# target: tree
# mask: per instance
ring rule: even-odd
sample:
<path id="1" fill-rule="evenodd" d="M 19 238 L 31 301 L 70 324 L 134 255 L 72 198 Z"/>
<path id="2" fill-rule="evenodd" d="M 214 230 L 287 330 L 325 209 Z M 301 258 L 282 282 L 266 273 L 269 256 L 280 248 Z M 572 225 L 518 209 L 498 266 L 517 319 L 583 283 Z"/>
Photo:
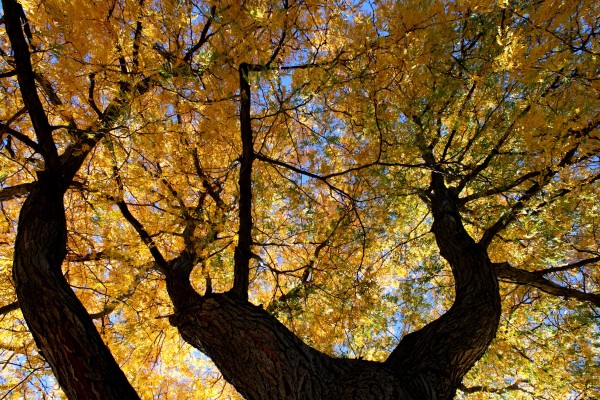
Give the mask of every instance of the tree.
<path id="1" fill-rule="evenodd" d="M 574 398 L 598 396 L 600 373 L 598 202 L 600 93 L 600 6 L 590 1 L 542 2 L 360 1 L 355 2 L 261 1 L 237 2 L 147 1 L 76 2 L 3 0 L 0 86 L 4 99 L 1 117 L 2 295 L 0 346 L 3 363 L 2 388 L 5 398 L 61 396 L 56 381 L 68 399 L 215 398 L 221 393 L 248 398 L 441 399 L 511 393 L 515 396 Z"/>

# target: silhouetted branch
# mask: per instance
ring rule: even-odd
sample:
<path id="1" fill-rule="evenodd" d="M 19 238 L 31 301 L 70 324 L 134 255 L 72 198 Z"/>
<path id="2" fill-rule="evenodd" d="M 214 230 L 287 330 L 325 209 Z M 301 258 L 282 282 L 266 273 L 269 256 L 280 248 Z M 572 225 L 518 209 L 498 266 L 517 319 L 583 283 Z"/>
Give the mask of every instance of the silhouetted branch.
<path id="1" fill-rule="evenodd" d="M 9 71 L 0 73 L 0 78 L 10 77 L 18 75 L 16 70 L 11 70 L 13 71 Z"/>
<path id="2" fill-rule="evenodd" d="M 168 263 L 156 245 L 151 235 L 147 231 L 142 224 L 131 212 L 123 199 L 109 196 L 110 199 L 115 202 L 120 211 L 123 216 L 130 224 L 138 234 L 142 241 L 147 247 L 157 264 L 160 270 L 163 272 L 167 269 Z M 124 192 L 123 184 L 117 170 L 113 167 L 118 187 L 121 194 Z"/>
<path id="3" fill-rule="evenodd" d="M 14 56 L 20 92 L 31 119 L 38 141 L 41 153 L 46 163 L 46 168 L 51 171 L 58 172 L 60 165 L 58 154 L 52 135 L 52 131 L 46 114 L 38 94 L 35 82 L 35 74 L 32 67 L 30 56 L 29 47 L 25 38 L 21 22 L 26 22 L 23 9 L 15 0 L 2 0 L 3 5 L 6 31 L 10 41 Z"/>
<path id="4" fill-rule="evenodd" d="M 595 263 L 600 262 L 600 256 L 581 260 L 576 262 L 557 267 L 547 268 L 542 270 L 534 271 L 535 275 L 545 275 L 551 273 L 565 271 L 574 269 L 578 268 Z"/>
<path id="5" fill-rule="evenodd" d="M 494 264 L 496 274 L 498 278 L 512 283 L 532 286 L 546 293 L 561 297 L 576 299 L 581 301 L 590 302 L 596 306 L 600 306 L 600 295 L 570 288 L 565 287 L 545 278 L 540 274 L 513 267 L 507 262 Z"/>
<path id="6" fill-rule="evenodd" d="M 16 301 L 0 307 L 0 316 L 2 316 L 8 313 L 19 309 L 19 303 Z"/>
<path id="7" fill-rule="evenodd" d="M 35 187 L 36 183 L 34 182 L 30 182 L 0 189 L 0 201 L 6 201 L 21 197 L 28 195 L 31 190 Z"/>
<path id="8" fill-rule="evenodd" d="M 238 243 L 235 249 L 234 258 L 234 281 L 232 292 L 241 299 L 248 299 L 249 274 L 249 262 L 252 255 L 251 249 L 252 241 L 252 165 L 254 157 L 253 142 L 253 138 L 250 113 L 251 111 L 251 92 L 248 77 L 249 69 L 247 63 L 242 63 L 239 68 L 240 94 L 240 117 L 242 152 L 240 159 L 239 188 L 240 192 L 239 199 L 239 220 Z"/>
<path id="9" fill-rule="evenodd" d="M 509 211 L 504 214 L 493 224 L 485 231 L 479 243 L 485 248 L 489 246 L 494 237 L 516 219 L 517 214 L 520 210 L 524 209 L 528 201 L 541 192 L 544 187 L 548 184 L 561 168 L 572 164 L 578 160 L 575 156 L 580 143 L 578 141 L 566 152 L 558 164 L 553 168 L 548 168 L 541 176 L 539 182 L 536 182 L 530 186 L 510 208 Z"/>
<path id="10" fill-rule="evenodd" d="M 510 391 L 521 391 L 529 394 L 533 394 L 532 392 L 519 385 L 527 382 L 528 381 L 519 381 L 504 387 L 498 388 L 493 388 L 481 386 L 480 385 L 468 387 L 461 383 L 458 388 L 462 392 L 470 394 L 477 393 L 488 393 L 503 394 Z"/>
<path id="11" fill-rule="evenodd" d="M 184 57 L 184 61 L 190 62 L 195 52 L 201 48 L 208 40 L 212 36 L 209 32 L 212 22 L 215 16 L 216 6 L 212 5 L 209 15 L 207 16 L 207 20 L 200 35 L 198 42 L 191 48 L 187 52 Z"/>
<path id="12" fill-rule="evenodd" d="M 140 9 L 138 17 L 136 24 L 136 29 L 134 35 L 133 43 L 132 48 L 132 62 L 133 68 L 132 72 L 137 74 L 139 66 L 139 51 L 141 44 L 141 36 L 143 28 L 142 19 L 143 18 L 142 13 L 144 2 L 144 0 L 139 0 L 139 9 Z"/>
<path id="13" fill-rule="evenodd" d="M 9 127 L 5 124 L 0 122 L 0 138 L 6 133 L 17 139 L 23 143 L 28 146 L 36 152 L 42 154 L 40 146 L 34 141 L 28 137 L 24 134 L 14 129 Z"/>

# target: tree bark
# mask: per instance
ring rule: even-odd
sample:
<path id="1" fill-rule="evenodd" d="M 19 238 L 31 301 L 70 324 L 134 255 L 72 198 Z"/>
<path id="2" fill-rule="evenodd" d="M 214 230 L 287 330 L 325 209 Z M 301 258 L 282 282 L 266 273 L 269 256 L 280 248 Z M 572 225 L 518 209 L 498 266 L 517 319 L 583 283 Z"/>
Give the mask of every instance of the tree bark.
<path id="1" fill-rule="evenodd" d="M 486 250 L 475 242 L 464 229 L 452 191 L 445 186 L 443 179 L 433 176 L 432 208 L 434 221 L 432 229 L 443 257 L 449 262 L 456 281 L 456 297 L 453 306 L 440 318 L 418 331 L 407 335 L 384 363 L 361 360 L 336 359 L 319 352 L 304 343 L 266 311 L 230 294 L 213 294 L 202 297 L 194 291 L 189 282 L 189 273 L 193 267 L 191 257 L 178 259 L 167 274 L 167 288 L 176 310 L 170 321 L 178 329 L 184 340 L 210 357 L 226 379 L 247 399 L 432 399 L 441 400 L 453 398 L 464 376 L 485 352 L 495 335 L 498 325 L 501 309 L 498 284 Z"/>
<path id="2" fill-rule="evenodd" d="M 20 92 L 31 120 L 38 142 L 34 147 L 44 158 L 44 171 L 38 173 L 38 181 L 30 187 L 31 191 L 24 203 L 20 213 L 14 253 L 13 276 L 17 298 L 25 320 L 41 354 L 50 365 L 59 383 L 70 399 L 138 399 L 137 395 L 100 337 L 88 313 L 72 291 L 62 274 L 61 266 L 66 254 L 67 229 L 63 199 L 63 195 L 89 150 L 83 151 L 81 142 L 76 142 L 68 147 L 63 156 L 59 157 L 49 121 L 37 92 L 28 45 L 24 35 L 22 23 L 26 22 L 24 11 L 15 0 L 2 0 L 5 24 L 15 61 Z M 99 136 L 88 140 L 93 144 L 97 143 Z"/>
<path id="3" fill-rule="evenodd" d="M 485 352 L 495 336 L 498 327 L 501 310 L 501 301 L 497 279 L 491 262 L 485 249 L 471 238 L 464 228 L 457 206 L 457 197 L 453 190 L 446 187 L 441 175 L 433 171 L 431 189 L 431 207 L 434 219 L 432 229 L 441 254 L 449 262 L 455 281 L 455 301 L 451 308 L 437 320 L 403 338 L 386 362 L 400 370 L 419 374 L 434 385 L 437 399 L 452 399 L 464 376 Z"/>
<path id="4" fill-rule="evenodd" d="M 18 301 L 29 328 L 42 355 L 50 365 L 60 385 L 70 399 L 135 399 L 139 398 L 102 340 L 86 310 L 74 294 L 62 274 L 61 265 L 66 253 L 66 226 L 63 199 L 63 186 L 58 178 L 41 173 L 38 185 L 29 195 L 22 208 L 19 219 L 19 228 L 16 239 L 13 275 Z"/>
<path id="5" fill-rule="evenodd" d="M 171 279 L 167 279 L 168 289 L 177 311 L 169 320 L 177 327 L 184 340 L 210 357 L 223 375 L 246 399 L 263 399 L 267 400 L 286 399 L 387 399 L 410 400 L 430 398 L 423 395 L 427 393 L 425 382 L 400 376 L 385 364 L 362 360 L 332 358 L 308 346 L 265 310 L 240 299 L 232 293 L 210 295 L 202 297 L 197 294 L 190 300 L 189 291 L 178 292 Z"/>

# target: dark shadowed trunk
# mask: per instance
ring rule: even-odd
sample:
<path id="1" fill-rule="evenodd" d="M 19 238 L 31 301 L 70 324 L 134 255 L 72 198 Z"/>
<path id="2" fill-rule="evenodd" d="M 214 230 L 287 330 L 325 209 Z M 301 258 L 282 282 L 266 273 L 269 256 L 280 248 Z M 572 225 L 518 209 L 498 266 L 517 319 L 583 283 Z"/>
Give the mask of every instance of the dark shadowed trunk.
<path id="1" fill-rule="evenodd" d="M 21 211 L 15 249 L 13 272 L 17 296 L 23 315 L 41 353 L 50 365 L 61 386 L 70 399 L 138 399 L 137 395 L 102 340 L 90 317 L 65 280 L 61 271 L 61 265 L 66 252 L 66 229 L 62 187 L 57 181 L 42 176 L 37 187 L 28 197 Z"/>
<path id="2" fill-rule="evenodd" d="M 167 276 L 167 288 L 177 311 L 170 319 L 186 341 L 209 356 L 230 383 L 247 399 L 451 399 L 465 374 L 484 353 L 495 335 L 501 311 L 497 280 L 485 250 L 473 241 L 464 229 L 452 191 L 445 186 L 442 179 L 434 174 L 432 180 L 431 206 L 434 217 L 433 231 L 442 255 L 449 263 L 456 280 L 456 299 L 450 310 L 439 319 L 404 338 L 386 361 L 382 363 L 360 360 L 334 359 L 309 347 L 266 311 L 228 294 L 216 294 L 203 297 L 195 293 L 188 280 L 189 272 L 193 268 L 191 257 L 181 257 L 173 263 Z"/>
<path id="3" fill-rule="evenodd" d="M 138 399 L 137 395 L 102 340 L 86 310 L 70 288 L 62 273 L 61 266 L 66 253 L 67 230 L 63 197 L 65 191 L 89 150 L 84 151 L 78 142 L 71 146 L 59 158 L 52 134 L 53 130 L 37 93 L 28 45 L 24 35 L 21 23 L 26 22 L 23 10 L 15 0 L 3 0 L 4 21 L 14 55 L 20 92 L 30 117 L 36 135 L 37 143 L 31 143 L 44 159 L 44 171 L 38 173 L 38 182 L 31 190 L 20 212 L 13 267 L 13 275 L 16 293 L 21 310 L 40 352 L 50 365 L 57 379 L 67 396 L 72 399 Z M 89 139 L 91 144 L 95 143 L 93 139 Z"/>
<path id="4" fill-rule="evenodd" d="M 261 308 L 239 299 L 233 294 L 215 294 L 203 297 L 197 294 L 190 296 L 192 288 L 185 289 L 181 280 L 178 284 L 167 278 L 168 289 L 177 311 L 170 319 L 171 323 L 177 326 L 184 340 L 208 355 L 215 363 L 223 375 L 247 399 L 423 399 L 427 396 L 416 395 L 424 390 L 418 382 L 408 379 L 394 371 L 385 364 L 359 360 L 332 358 L 306 345 L 274 317 Z M 175 268 L 179 268 L 190 260 L 179 259 Z"/>

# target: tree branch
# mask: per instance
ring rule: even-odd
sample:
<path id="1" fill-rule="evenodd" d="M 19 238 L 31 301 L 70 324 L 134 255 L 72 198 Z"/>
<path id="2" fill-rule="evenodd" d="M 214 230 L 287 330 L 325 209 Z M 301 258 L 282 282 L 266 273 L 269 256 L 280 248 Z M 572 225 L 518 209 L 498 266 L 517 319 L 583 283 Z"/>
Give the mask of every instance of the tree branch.
<path id="1" fill-rule="evenodd" d="M 216 6 L 212 5 L 209 15 L 201 33 L 200 37 L 197 43 L 191 48 L 187 51 L 183 59 L 186 62 L 190 62 L 195 52 L 201 48 L 208 40 L 212 36 L 209 32 L 212 22 L 214 19 L 216 10 Z"/>
<path id="2" fill-rule="evenodd" d="M 156 245 L 154 241 L 141 222 L 132 214 L 123 198 L 117 198 L 113 196 L 109 196 L 108 198 L 116 203 L 123 216 L 130 224 L 138 234 L 142 241 L 147 247 L 157 264 L 161 272 L 165 273 L 168 267 L 168 263 Z M 121 197 L 124 192 L 124 185 L 118 173 L 117 167 L 113 166 L 114 176 L 118 186 Z"/>
<path id="3" fill-rule="evenodd" d="M 20 308 L 19 305 L 18 301 L 16 301 L 0 307 L 0 316 L 2 316 L 8 313 L 16 310 Z"/>
<path id="4" fill-rule="evenodd" d="M 161 272 L 165 272 L 168 264 L 166 260 L 158 248 L 150 235 L 141 223 L 130 211 L 127 205 L 123 199 L 118 200 L 113 198 L 122 214 L 124 218 L 128 221 L 138 234 L 139 236 L 147 247 L 157 264 Z"/>
<path id="5" fill-rule="evenodd" d="M 35 187 L 36 183 L 31 181 L 30 183 L 26 183 L 20 184 L 13 186 L 0 189 L 0 202 L 10 200 L 28 195 L 31 190 Z"/>
<path id="6" fill-rule="evenodd" d="M 333 191 L 349 199 L 353 200 L 349 194 L 329 182 L 329 179 L 372 167 L 376 166 L 399 167 L 415 167 L 426 168 L 426 164 L 415 164 L 393 163 L 389 163 L 378 161 L 368 163 L 354 167 L 352 167 L 342 171 L 333 172 L 325 175 L 319 175 L 283 161 L 271 158 L 259 152 L 255 154 L 255 159 L 277 166 L 281 167 L 302 175 L 321 181 Z"/>
<path id="7" fill-rule="evenodd" d="M 103 114 L 102 112 L 97 105 L 94 98 L 95 84 L 96 84 L 95 79 L 95 73 L 90 73 L 89 76 L 90 84 L 88 92 L 88 102 L 97 116 L 101 118 Z"/>
<path id="8" fill-rule="evenodd" d="M 3 134 L 6 133 L 17 139 L 34 150 L 34 151 L 43 155 L 42 151 L 39 145 L 34 141 L 28 137 L 24 134 L 12 128 L 5 124 L 0 122 L 0 138 L 2 138 Z"/>
<path id="9" fill-rule="evenodd" d="M 35 74 L 32 67 L 28 45 L 23 32 L 21 21 L 25 22 L 23 8 L 14 0 L 2 0 L 3 7 L 5 15 L 5 21 L 6 31 L 9 38 L 15 59 L 19 87 L 22 97 L 31 119 L 41 151 L 40 152 L 46 163 L 46 168 L 50 171 L 57 173 L 60 168 L 60 164 L 57 150 L 52 135 L 52 131 L 46 114 L 40 99 L 38 95 L 35 83 Z"/>
<path id="10" fill-rule="evenodd" d="M 468 387 L 461 383 L 458 388 L 461 391 L 468 394 L 478 393 L 482 392 L 487 393 L 492 393 L 501 394 L 505 393 L 509 391 L 521 391 L 529 394 L 533 394 L 533 393 L 521 387 L 520 384 L 525 383 L 530 383 L 526 381 L 518 381 L 507 386 L 500 388 L 492 388 L 480 386 L 476 386 Z"/>
<path id="11" fill-rule="evenodd" d="M 141 36 L 143 28 L 142 19 L 142 12 L 144 4 L 144 0 L 139 0 L 139 4 L 140 10 L 138 15 L 138 19 L 137 19 L 132 48 L 132 64 L 133 66 L 132 71 L 134 74 L 138 72 L 139 66 L 139 51 L 141 44 Z"/>
<path id="12" fill-rule="evenodd" d="M 63 169 L 63 176 L 67 182 L 73 179 L 86 157 L 101 139 L 104 138 L 107 131 L 112 128 L 125 111 L 128 103 L 133 97 L 141 95 L 147 92 L 157 81 L 158 72 L 145 78 L 134 84 L 121 85 L 124 86 L 118 96 L 111 101 L 100 115 L 99 119 L 93 127 L 86 131 L 82 131 L 77 141 L 69 145 L 61 155 L 60 158 Z"/>
<path id="13" fill-rule="evenodd" d="M 49 80 L 44 76 L 40 73 L 34 71 L 34 77 L 47 97 L 51 104 L 55 106 L 59 106 L 63 104 L 62 100 L 61 100 L 56 91 Z"/>
<path id="14" fill-rule="evenodd" d="M 500 150 L 512 134 L 518 120 L 527 114 L 531 108 L 530 104 L 523 109 L 506 130 L 481 163 L 474 168 L 471 172 L 461 179 L 457 187 L 459 192 L 463 190 L 465 186 L 475 178 L 489 166 L 494 157 L 498 155 Z M 482 128 L 477 133 L 482 133 L 484 128 L 487 124 L 487 120 L 500 106 L 506 99 L 509 94 L 510 90 L 503 94 L 502 100 L 486 118 L 486 122 Z M 467 153 L 467 148 L 471 147 L 473 141 L 472 139 L 462 152 L 459 163 Z"/>
<path id="15" fill-rule="evenodd" d="M 218 208 L 223 209 L 225 208 L 225 204 L 221 198 L 219 193 L 220 191 L 220 186 L 217 182 L 217 189 L 213 188 L 213 185 L 208 176 L 205 172 L 201 165 L 197 150 L 198 149 L 194 148 L 192 154 L 194 165 L 196 173 L 202 180 L 203 187 L 207 190 L 208 195 L 214 200 Z"/>
<path id="16" fill-rule="evenodd" d="M 287 34 L 288 24 L 288 20 L 289 4 L 288 0 L 284 0 L 283 4 L 286 11 L 286 13 L 282 29 L 282 34 L 278 43 L 269 60 L 266 64 L 266 67 L 270 67 L 276 59 L 279 53 L 283 47 Z"/>
<path id="17" fill-rule="evenodd" d="M 241 299 L 247 300 L 248 296 L 249 276 L 249 262 L 252 255 L 251 249 L 252 241 L 252 165 L 254 157 L 253 142 L 253 138 L 250 113 L 251 111 L 251 92 L 248 77 L 249 71 L 248 64 L 242 63 L 239 68 L 240 96 L 240 117 L 242 152 L 240 159 L 239 188 L 240 192 L 239 203 L 239 220 L 238 243 L 235 249 L 234 258 L 234 281 L 232 293 Z"/>
<path id="18" fill-rule="evenodd" d="M 294 299 L 307 292 L 312 285 L 312 274 L 316 260 L 318 259 L 319 255 L 323 248 L 328 245 L 341 223 L 349 214 L 343 214 L 341 218 L 336 223 L 332 230 L 323 241 L 318 244 L 313 253 L 312 259 L 303 267 L 304 271 L 302 275 L 300 283 L 274 300 L 267 306 L 266 310 L 272 314 L 276 313 L 282 304 Z"/>
<path id="19" fill-rule="evenodd" d="M 107 316 L 113 312 L 119 304 L 123 303 L 131 297 L 135 292 L 138 286 L 142 281 L 146 275 L 147 272 L 153 267 L 152 263 L 148 263 L 136 273 L 130 286 L 126 291 L 115 297 L 105 304 L 102 310 L 96 313 L 91 313 L 90 316 L 93 319 L 99 319 Z"/>
<path id="20" fill-rule="evenodd" d="M 39 182 L 29 182 L 27 183 L 20 184 L 0 189 L 0 201 L 6 201 L 25 196 L 29 194 L 35 187 Z M 69 186 L 76 188 L 81 189 L 85 186 L 80 182 L 76 181 L 72 181 Z"/>
<path id="21" fill-rule="evenodd" d="M 545 275 L 551 273 L 565 271 L 574 269 L 582 267 L 591 264 L 596 263 L 600 261 L 600 256 L 594 257 L 582 260 L 572 263 L 561 266 L 543 269 L 544 270 L 533 271 L 537 275 Z"/>
<path id="22" fill-rule="evenodd" d="M 0 78 L 3 78 L 15 76 L 17 75 L 17 71 L 15 70 L 11 70 L 13 71 L 9 71 L 0 73 Z"/>
<path id="23" fill-rule="evenodd" d="M 581 301 L 590 302 L 596 306 L 600 306 L 600 295 L 586 292 L 570 288 L 564 287 L 545 278 L 536 272 L 532 272 L 513 267 L 507 262 L 494 264 L 496 274 L 498 278 L 507 280 L 509 282 L 517 284 L 532 286 L 546 293 L 566 298 L 576 299 Z"/>
<path id="24" fill-rule="evenodd" d="M 489 246 L 494 237 L 516 219 L 517 212 L 523 209 L 528 201 L 536 195 L 540 193 L 544 187 L 548 184 L 561 168 L 572 164 L 578 160 L 575 156 L 580 143 L 578 140 L 565 154 L 555 168 L 548 168 L 546 172 L 541 175 L 540 181 L 533 184 L 521 195 L 517 202 L 511 206 L 508 212 L 503 215 L 483 233 L 479 244 L 485 248 Z"/>
<path id="25" fill-rule="evenodd" d="M 467 203 L 474 200 L 493 195 L 504 193 L 509 190 L 513 189 L 523 183 L 530 179 L 534 178 L 538 176 L 543 172 L 540 171 L 532 171 L 521 176 L 516 179 L 510 183 L 497 187 L 493 187 L 481 192 L 474 193 L 458 199 L 458 203 L 461 207 Z"/>
<path id="26" fill-rule="evenodd" d="M 508 212 L 504 214 L 493 224 L 485 231 L 478 243 L 485 248 L 489 247 L 494 237 L 504 229 L 513 221 L 516 220 L 517 212 L 523 209 L 526 205 L 527 201 L 541 191 L 544 185 L 536 182 L 522 195 L 516 203 L 511 206 Z"/>

